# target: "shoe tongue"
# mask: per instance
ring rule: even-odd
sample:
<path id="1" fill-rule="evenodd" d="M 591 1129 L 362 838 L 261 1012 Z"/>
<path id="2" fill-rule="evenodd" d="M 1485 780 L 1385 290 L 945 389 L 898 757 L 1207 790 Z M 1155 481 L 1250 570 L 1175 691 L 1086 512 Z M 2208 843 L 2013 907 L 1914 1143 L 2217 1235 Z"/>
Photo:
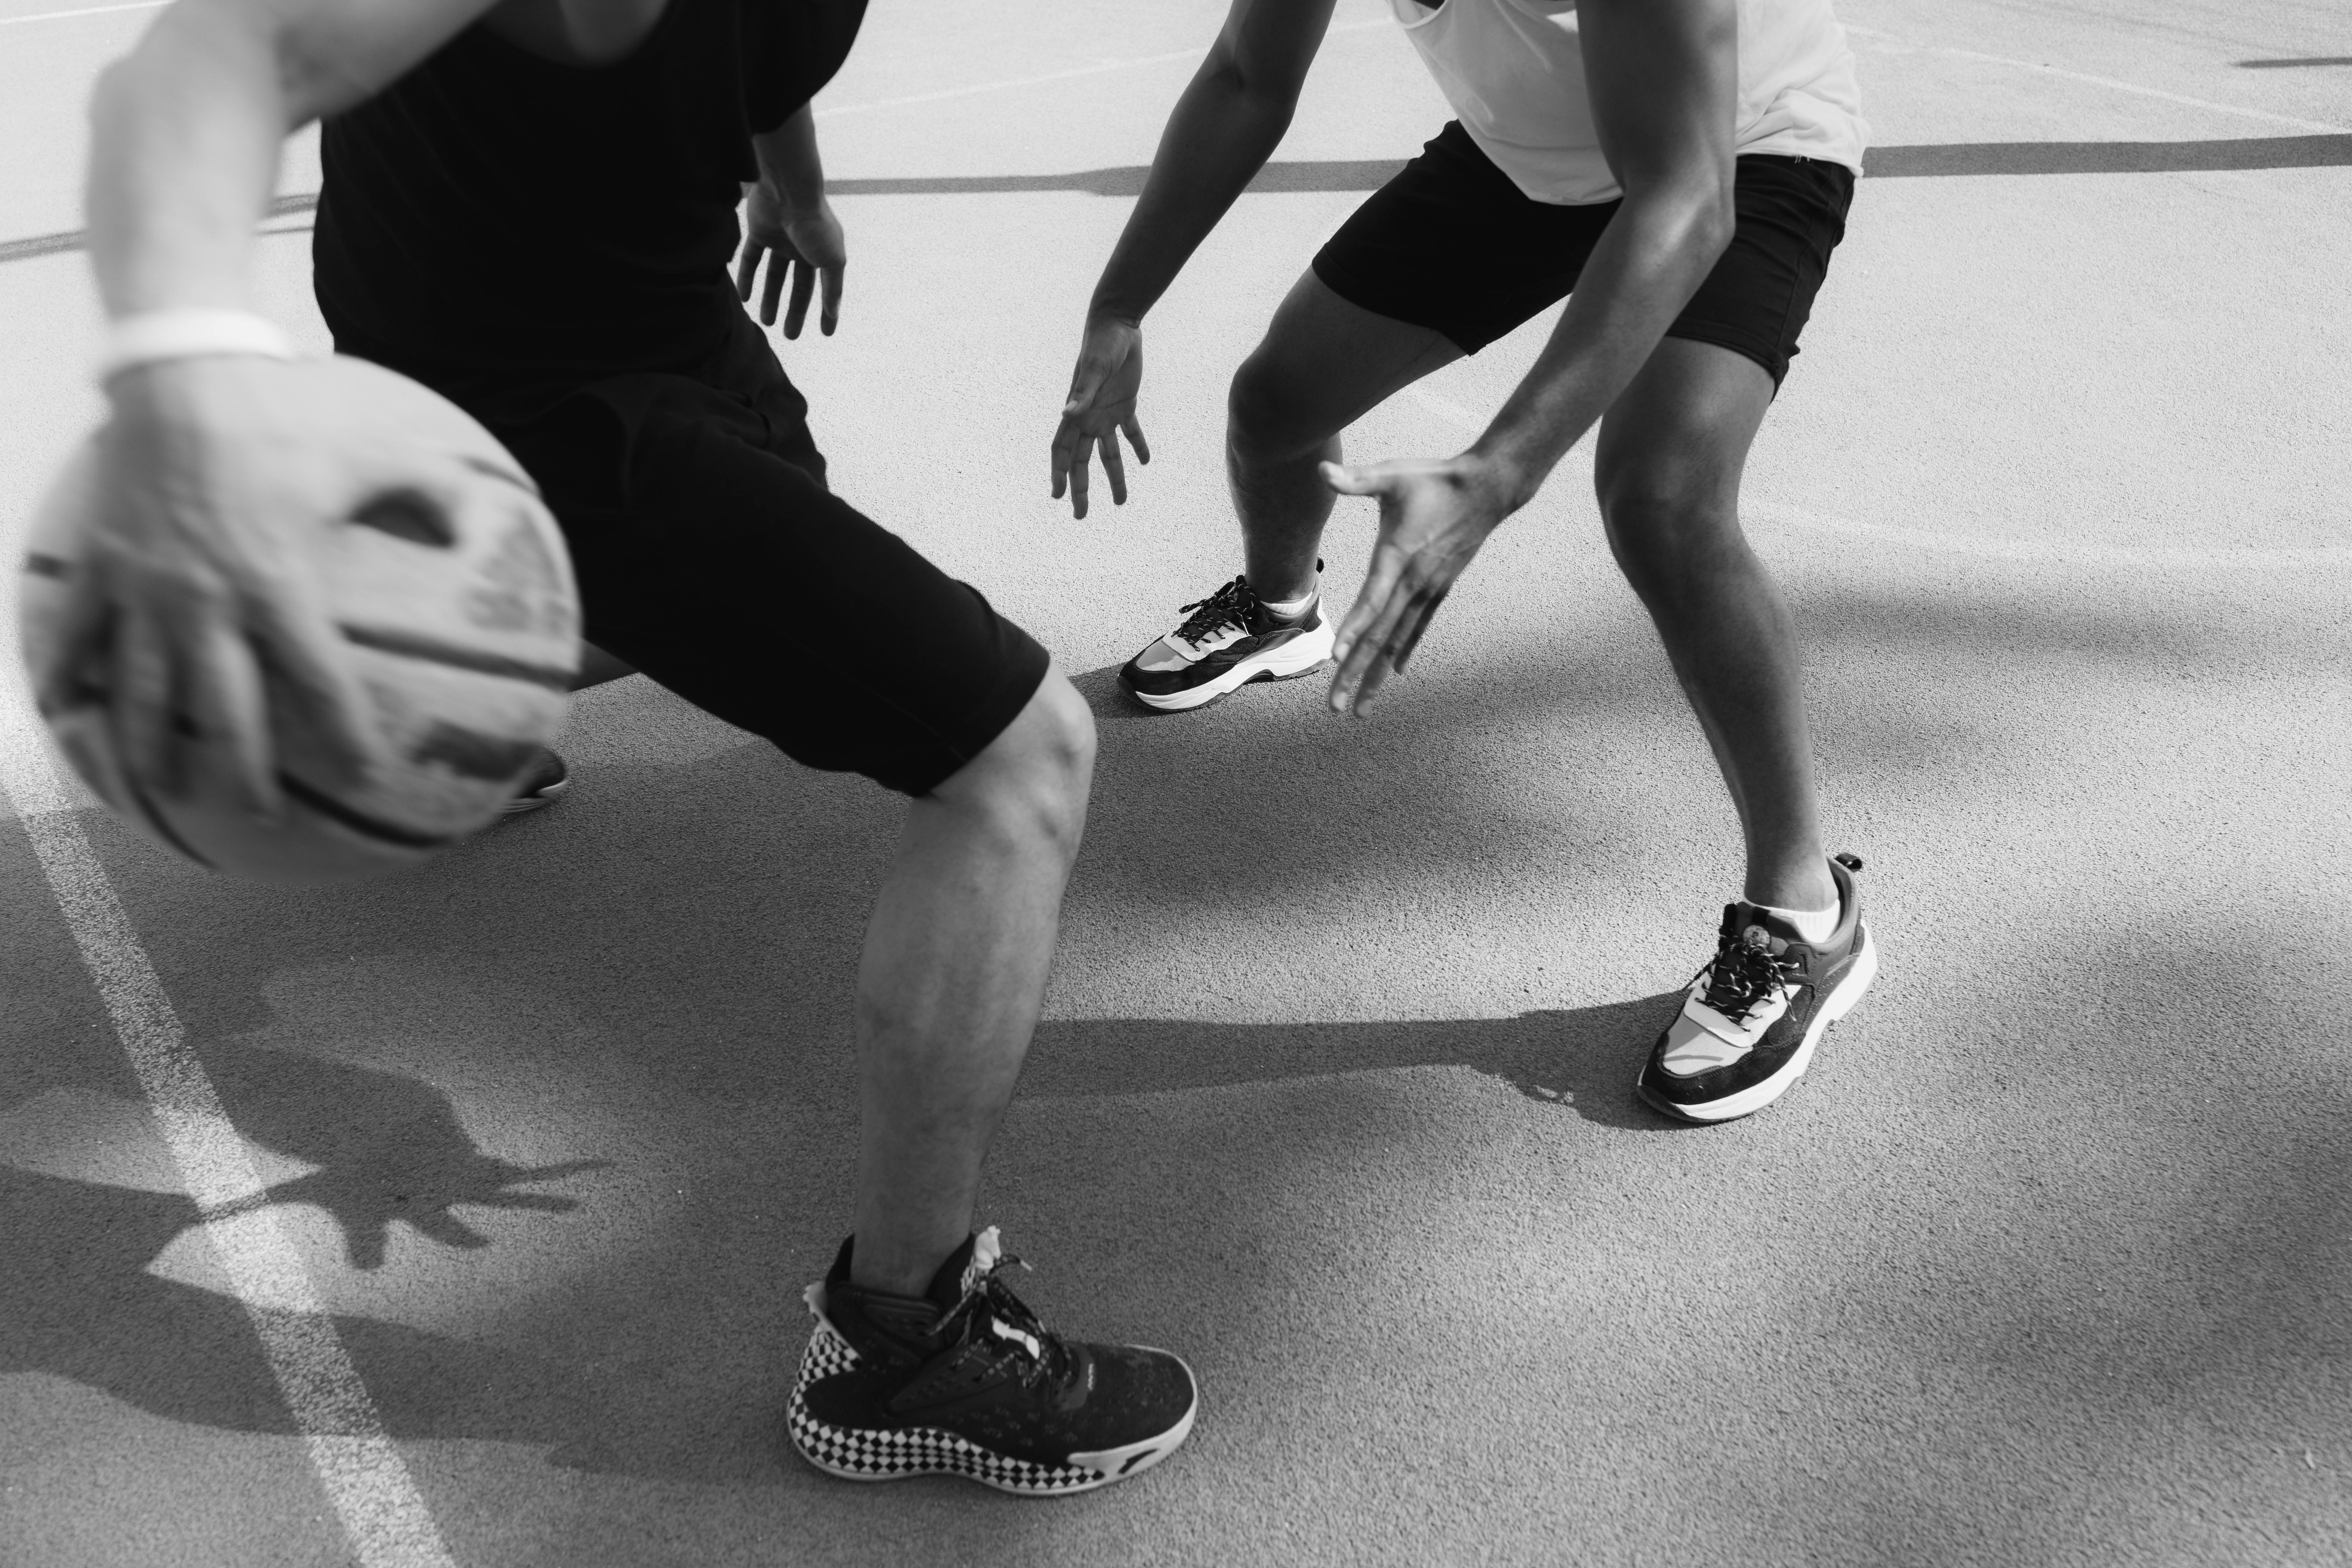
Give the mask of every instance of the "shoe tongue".
<path id="1" fill-rule="evenodd" d="M 970 1237 L 940 1265 L 926 1292 L 926 1297 L 943 1311 L 953 1309 L 994 1267 L 1002 1252 L 997 1227 L 992 1226 Z"/>
<path id="2" fill-rule="evenodd" d="M 1769 954 L 1779 956 L 1790 943 L 1800 940 L 1800 935 L 1792 924 L 1759 907 L 1743 901 L 1734 906 L 1728 922 L 1745 946 L 1760 946 Z"/>

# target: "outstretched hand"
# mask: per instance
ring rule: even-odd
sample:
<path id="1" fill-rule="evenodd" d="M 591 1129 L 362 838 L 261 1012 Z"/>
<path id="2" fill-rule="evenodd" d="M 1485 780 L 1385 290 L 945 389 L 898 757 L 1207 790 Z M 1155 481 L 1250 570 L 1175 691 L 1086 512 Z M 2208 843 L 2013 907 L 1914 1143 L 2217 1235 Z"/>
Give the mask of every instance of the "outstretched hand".
<path id="1" fill-rule="evenodd" d="M 1334 653 L 1339 667 L 1328 699 L 1334 712 L 1361 712 L 1393 672 L 1401 672 L 1454 583 L 1488 536 L 1510 510 L 1491 471 L 1467 456 L 1444 459 L 1385 462 L 1358 468 L 1323 462 L 1319 474 L 1338 493 L 1374 497 L 1380 503 L 1379 532 L 1368 577 L 1337 634 Z"/>
<path id="2" fill-rule="evenodd" d="M 1091 456 L 1098 447 L 1115 505 L 1127 500 L 1126 479 L 1118 435 L 1124 433 L 1139 463 L 1150 463 L 1149 448 L 1135 413 L 1142 369 L 1139 329 L 1135 323 L 1107 316 L 1089 319 L 1071 385 L 1052 444 L 1052 498 L 1059 500 L 1068 486 L 1075 517 L 1082 520 L 1087 513 Z"/>
<path id="3" fill-rule="evenodd" d="M 764 182 L 748 185 L 745 232 L 736 279 L 740 300 L 750 302 L 763 255 L 769 263 L 759 318 L 764 325 L 774 325 L 787 272 L 792 273 L 792 289 L 782 331 L 786 339 L 796 339 L 805 321 L 811 297 L 821 282 L 820 331 L 832 336 L 837 325 L 846 258 L 845 231 L 827 202 L 820 196 L 814 208 L 788 209 L 780 193 Z"/>

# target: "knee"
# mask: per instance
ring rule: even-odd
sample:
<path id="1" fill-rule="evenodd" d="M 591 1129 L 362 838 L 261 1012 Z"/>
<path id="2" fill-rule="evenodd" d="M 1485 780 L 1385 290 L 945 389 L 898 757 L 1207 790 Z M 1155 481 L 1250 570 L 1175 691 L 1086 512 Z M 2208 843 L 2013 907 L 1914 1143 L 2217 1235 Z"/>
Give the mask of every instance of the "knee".
<path id="1" fill-rule="evenodd" d="M 1676 599 L 1692 583 L 1746 559 L 1748 550 L 1738 521 L 1736 498 L 1720 496 L 1714 487 L 1684 482 L 1672 473 L 1653 469 L 1635 473 L 1600 473 L 1596 478 L 1599 502 L 1612 554 L 1635 592 L 1654 607 Z"/>
<path id="2" fill-rule="evenodd" d="M 1028 850 L 1074 858 L 1083 835 L 1096 752 L 1096 731 L 1092 713 L 1085 700 L 1057 669 L 1051 669 L 1024 709 L 984 752 L 934 792 L 943 802 L 980 816 L 992 830 Z"/>

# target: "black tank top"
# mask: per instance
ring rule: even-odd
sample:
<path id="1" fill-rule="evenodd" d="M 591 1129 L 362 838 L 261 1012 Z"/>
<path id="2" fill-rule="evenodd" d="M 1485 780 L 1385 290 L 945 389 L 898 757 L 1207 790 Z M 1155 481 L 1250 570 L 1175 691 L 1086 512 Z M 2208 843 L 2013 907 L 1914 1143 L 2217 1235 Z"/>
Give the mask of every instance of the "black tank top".
<path id="1" fill-rule="evenodd" d="M 757 177 L 751 136 L 780 125 L 839 69 L 862 19 L 866 0 L 670 0 L 652 31 L 627 58 L 603 67 L 549 62 L 475 25 L 381 93 L 326 122 L 313 249 L 315 294 L 339 348 L 416 377 L 464 403 L 469 391 L 687 366 L 718 351 L 740 310 L 725 268 L 738 243 L 739 184 Z"/>

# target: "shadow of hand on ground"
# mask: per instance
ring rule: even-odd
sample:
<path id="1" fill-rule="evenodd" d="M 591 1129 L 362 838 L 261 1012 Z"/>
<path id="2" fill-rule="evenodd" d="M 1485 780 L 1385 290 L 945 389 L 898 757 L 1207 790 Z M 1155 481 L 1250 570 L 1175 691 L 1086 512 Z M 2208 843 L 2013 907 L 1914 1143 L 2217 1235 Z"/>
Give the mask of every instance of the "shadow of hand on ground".
<path id="1" fill-rule="evenodd" d="M 1651 1110 L 1633 1094 L 1634 1080 L 1656 1033 L 1672 1016 L 1681 992 L 1573 1010 L 1546 1010 L 1497 1018 L 1259 1025 L 1150 1019 L 1051 1020 L 1041 1025 L 1023 1076 L 1024 1098 L 1145 1093 L 1330 1076 L 1399 1068 L 1462 1065 L 1508 1082 L 1531 1100 L 1564 1106 L 1599 1125 L 1645 1131 L 1673 1131 L 1683 1126 Z"/>
<path id="2" fill-rule="evenodd" d="M 255 1143 L 319 1167 L 304 1175 L 276 1184 L 235 1213 L 289 1203 L 312 1205 L 333 1219 L 343 1235 L 348 1262 L 363 1270 L 382 1267 L 392 1226 L 404 1223 L 427 1239 L 458 1249 L 485 1248 L 490 1242 L 453 1213 L 461 1206 L 564 1214 L 580 1206 L 572 1197 L 517 1188 L 610 1165 L 607 1160 L 577 1160 L 535 1167 L 518 1165 L 482 1152 L 459 1123 L 446 1095 L 429 1086 L 397 1075 L 292 1053 L 207 1047 L 205 1058 L 233 1123 Z"/>
<path id="3" fill-rule="evenodd" d="M 39 1148 L 0 1150 L 0 1227 L 11 1256 L 0 1274 L 0 1373 L 40 1372 L 86 1385 L 167 1420 L 232 1431 L 290 1436 L 296 1430 L 245 1308 L 229 1293 L 157 1272 L 167 1248 L 207 1221 L 187 1195 L 156 1187 L 174 1179 L 142 1105 L 94 1088 L 52 1091 L 26 1111 L 44 1115 Z M 449 1211 L 468 1205 L 559 1212 L 578 1206 L 572 1198 L 509 1189 L 605 1163 L 587 1161 L 527 1170 L 476 1150 L 441 1093 L 413 1080 L 307 1057 L 214 1045 L 205 1051 L 238 1129 L 259 1147 L 320 1166 L 244 1207 L 244 1215 L 283 1201 L 315 1203 L 341 1225 L 352 1263 L 366 1269 L 382 1265 L 389 1225 L 405 1219 L 427 1238 L 472 1249 L 489 1243 Z M 604 1398 L 568 1361 L 350 1313 L 331 1317 L 393 1438 L 488 1438 L 561 1449 L 602 1426 L 594 1413 Z"/>

